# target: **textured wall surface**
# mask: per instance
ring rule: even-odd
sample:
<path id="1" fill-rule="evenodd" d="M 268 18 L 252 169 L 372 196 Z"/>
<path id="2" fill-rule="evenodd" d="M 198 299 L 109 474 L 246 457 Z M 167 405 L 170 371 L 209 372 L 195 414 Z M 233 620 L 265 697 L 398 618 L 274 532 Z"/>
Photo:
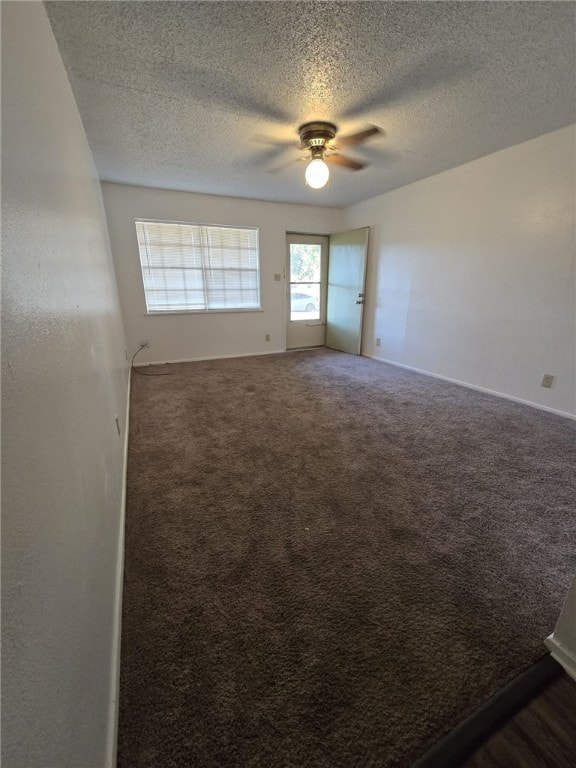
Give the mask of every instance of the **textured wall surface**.
<path id="1" fill-rule="evenodd" d="M 550 650 L 557 660 L 562 663 L 568 673 L 576 680 L 576 578 L 575 576 L 568 593 L 564 605 L 557 624 L 553 634 L 548 640 L 547 644 Z"/>
<path id="2" fill-rule="evenodd" d="M 286 232 L 325 234 L 343 229 L 343 211 L 306 206 L 271 203 L 111 184 L 102 184 L 103 193 L 129 349 L 133 354 L 142 340 L 150 340 L 150 347 L 138 355 L 137 361 L 148 362 L 254 354 L 285 350 L 285 299 L 286 283 L 283 276 L 286 263 Z M 259 227 L 260 238 L 261 293 L 263 312 L 177 314 L 161 316 L 147 316 L 134 221 L 143 218 L 221 225 Z M 274 281 L 274 274 L 283 275 L 280 281 Z M 270 342 L 265 341 L 266 334 L 270 334 Z"/>
<path id="3" fill-rule="evenodd" d="M 571 414 L 575 414 L 575 130 L 570 126 L 349 208 L 346 217 L 347 226 L 371 226 L 363 352 Z M 539 386 L 544 372 L 557 377 L 551 390 Z"/>
<path id="4" fill-rule="evenodd" d="M 42 3 L 2 3 L 2 237 L 4 270 L 2 339 L 3 451 L 3 528 L 2 765 L 6 768 L 98 768 L 108 765 L 113 728 L 112 717 L 118 553 L 123 482 L 123 455 L 127 385 L 123 332 L 98 180 L 69 84 Z M 115 414 L 119 417 L 122 435 L 116 433 Z"/>
<path id="5" fill-rule="evenodd" d="M 572 584 L 565 603 L 564 608 L 560 617 L 554 633 L 557 640 L 565 646 L 571 653 L 574 659 L 576 659 L 576 577 Z"/>

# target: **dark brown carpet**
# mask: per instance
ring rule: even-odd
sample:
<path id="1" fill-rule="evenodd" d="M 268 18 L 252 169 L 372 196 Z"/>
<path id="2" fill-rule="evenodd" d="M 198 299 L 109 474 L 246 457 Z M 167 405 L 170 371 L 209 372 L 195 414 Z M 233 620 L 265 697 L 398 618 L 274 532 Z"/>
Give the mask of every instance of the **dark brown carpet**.
<path id="1" fill-rule="evenodd" d="M 118 766 L 296 768 L 405 767 L 485 700 L 544 653 L 543 640 L 552 631 L 574 570 L 576 425 L 568 420 L 366 359 L 322 350 L 170 366 L 174 376 L 133 378 L 128 484 Z"/>

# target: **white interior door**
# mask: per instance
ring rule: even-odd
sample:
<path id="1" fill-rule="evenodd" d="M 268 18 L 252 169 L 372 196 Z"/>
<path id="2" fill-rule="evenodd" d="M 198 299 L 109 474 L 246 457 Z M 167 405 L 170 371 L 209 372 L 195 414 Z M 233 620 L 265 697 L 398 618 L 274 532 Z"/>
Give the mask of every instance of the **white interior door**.
<path id="1" fill-rule="evenodd" d="M 357 355 L 361 353 L 361 342 L 367 254 L 369 228 L 361 228 L 330 236 L 327 301 L 326 347 Z"/>
<path id="2" fill-rule="evenodd" d="M 326 300 L 328 237 L 322 236 L 287 234 L 287 349 L 324 346 L 326 338 Z"/>

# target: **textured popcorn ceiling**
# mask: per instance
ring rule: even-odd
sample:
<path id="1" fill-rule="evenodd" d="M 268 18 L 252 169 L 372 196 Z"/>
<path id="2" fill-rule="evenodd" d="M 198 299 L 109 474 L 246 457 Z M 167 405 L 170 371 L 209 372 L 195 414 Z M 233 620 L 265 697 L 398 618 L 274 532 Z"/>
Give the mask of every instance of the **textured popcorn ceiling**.
<path id="1" fill-rule="evenodd" d="M 373 196 L 575 122 L 575 3 L 565 2 L 51 2 L 45 5 L 64 60 L 101 177 L 109 181 L 269 200 L 344 206 Z M 304 186 L 304 161 L 273 174 L 269 169 L 299 157 L 296 129 L 302 122 L 314 119 L 331 119 L 344 135 L 371 123 L 382 127 L 386 135 L 348 152 L 371 166 L 357 173 L 332 167 L 330 183 L 321 191 Z M 255 139 L 261 135 L 294 145 L 270 146 Z"/>

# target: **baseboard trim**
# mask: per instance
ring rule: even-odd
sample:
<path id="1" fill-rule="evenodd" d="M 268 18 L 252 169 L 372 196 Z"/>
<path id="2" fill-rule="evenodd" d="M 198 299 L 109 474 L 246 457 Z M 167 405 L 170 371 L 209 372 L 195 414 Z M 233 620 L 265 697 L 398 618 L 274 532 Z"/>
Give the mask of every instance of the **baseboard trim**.
<path id="1" fill-rule="evenodd" d="M 554 633 L 546 639 L 545 643 L 550 652 L 551 656 L 561 665 L 569 676 L 575 680 L 576 680 L 576 656 L 568 649 L 564 646 L 555 638 Z"/>
<path id="2" fill-rule="evenodd" d="M 547 654 L 528 669 L 519 675 L 426 752 L 423 756 L 413 763 L 411 768 L 456 768 L 496 730 L 511 718 L 520 709 L 562 673 L 562 668 L 551 656 Z"/>
<path id="3" fill-rule="evenodd" d="M 552 408 L 547 406 L 483 387 L 418 368 L 374 355 L 362 353 L 365 357 L 389 364 L 404 369 L 452 383 L 487 394 L 525 405 L 573 420 L 576 420 L 576 414 Z"/>
<path id="4" fill-rule="evenodd" d="M 175 364 L 179 363 L 207 361 L 214 360 L 262 356 L 287 352 L 285 349 L 276 349 L 269 351 L 263 352 L 245 353 L 225 355 L 205 356 L 181 359 L 176 359 L 157 361 L 153 361 L 135 364 L 135 367 L 144 367 L 156 365 Z"/>
<path id="5" fill-rule="evenodd" d="M 117 749 L 119 705 L 121 631 L 124 560 L 124 544 L 126 504 L 128 447 L 131 381 L 130 369 L 128 373 L 127 397 L 125 417 L 124 449 L 123 464 L 123 481 L 120 511 L 118 549 L 117 554 L 116 577 L 114 604 L 114 622 L 112 644 L 109 714 L 109 729 L 106 756 L 106 768 L 115 768 L 117 761 Z"/>

